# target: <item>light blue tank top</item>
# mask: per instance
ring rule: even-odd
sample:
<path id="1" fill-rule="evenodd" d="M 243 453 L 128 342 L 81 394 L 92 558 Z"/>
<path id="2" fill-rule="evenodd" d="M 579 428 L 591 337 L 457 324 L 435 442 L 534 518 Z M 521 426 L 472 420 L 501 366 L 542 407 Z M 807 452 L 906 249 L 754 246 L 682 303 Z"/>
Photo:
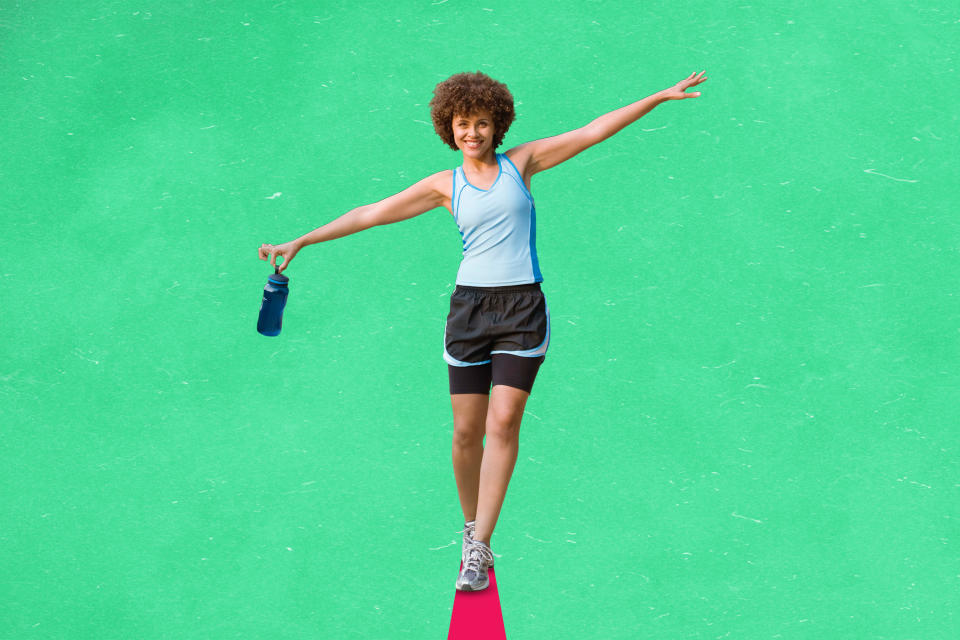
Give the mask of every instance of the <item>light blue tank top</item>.
<path id="1" fill-rule="evenodd" d="M 487 191 L 469 184 L 461 166 L 454 170 L 452 210 L 462 238 L 463 254 L 456 281 L 458 285 L 489 287 L 543 282 L 536 253 L 536 218 L 534 201 L 517 169 L 505 154 L 495 154 L 500 169 L 497 179 Z"/>

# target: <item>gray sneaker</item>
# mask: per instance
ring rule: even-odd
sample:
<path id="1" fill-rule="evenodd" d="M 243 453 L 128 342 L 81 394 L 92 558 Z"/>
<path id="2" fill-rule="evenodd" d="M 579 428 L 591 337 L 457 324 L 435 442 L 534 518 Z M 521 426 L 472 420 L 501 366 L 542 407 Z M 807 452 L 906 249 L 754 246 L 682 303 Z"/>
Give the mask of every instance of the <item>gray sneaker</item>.
<path id="1" fill-rule="evenodd" d="M 463 540 L 461 561 L 465 566 L 467 558 L 467 551 L 471 543 L 474 539 L 475 529 L 475 519 L 474 521 L 466 522 L 463 532 Z M 494 561 L 492 557 L 489 564 L 490 568 L 494 566 Z"/>
<path id="2" fill-rule="evenodd" d="M 457 580 L 456 589 L 462 591 L 477 591 L 485 589 L 489 586 L 488 569 L 492 564 L 493 556 L 489 546 L 480 541 L 472 540 L 467 550 L 467 557 Z"/>

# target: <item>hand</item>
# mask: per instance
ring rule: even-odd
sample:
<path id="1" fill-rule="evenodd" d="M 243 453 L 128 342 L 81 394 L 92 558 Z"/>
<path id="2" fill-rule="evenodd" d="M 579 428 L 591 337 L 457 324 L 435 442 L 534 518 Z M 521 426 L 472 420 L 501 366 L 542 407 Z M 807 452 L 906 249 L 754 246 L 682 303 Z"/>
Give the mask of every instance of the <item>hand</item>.
<path id="1" fill-rule="evenodd" d="M 283 256 L 283 261 L 279 268 L 281 273 L 286 269 L 301 247 L 294 241 L 278 245 L 264 244 L 259 247 L 259 258 L 262 260 L 267 260 L 269 255 L 270 264 L 277 269 L 276 256 Z"/>
<path id="2" fill-rule="evenodd" d="M 702 71 L 698 74 L 694 73 L 674 86 L 661 92 L 661 94 L 665 99 L 674 100 L 699 97 L 701 93 L 700 91 L 689 94 L 685 93 L 686 89 L 699 84 L 707 80 L 707 77 L 703 76 L 706 71 Z"/>

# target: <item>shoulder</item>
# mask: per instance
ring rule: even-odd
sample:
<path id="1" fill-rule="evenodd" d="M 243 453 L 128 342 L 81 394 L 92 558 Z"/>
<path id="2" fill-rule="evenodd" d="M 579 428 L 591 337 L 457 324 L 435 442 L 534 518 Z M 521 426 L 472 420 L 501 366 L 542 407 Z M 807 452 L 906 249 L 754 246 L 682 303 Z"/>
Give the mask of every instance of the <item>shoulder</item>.
<path id="1" fill-rule="evenodd" d="M 442 206 L 452 213 L 452 207 L 451 203 L 453 194 L 453 186 L 454 170 L 446 169 L 433 174 L 423 179 L 421 183 L 427 186 L 434 194 L 441 206 Z"/>
<path id="2" fill-rule="evenodd" d="M 449 195 L 453 178 L 454 171 L 446 169 L 427 176 L 414 183 L 411 188 L 415 188 L 419 191 L 430 190 Z"/>
<path id="3" fill-rule="evenodd" d="M 508 150 L 502 154 L 508 158 L 526 182 L 530 176 L 529 173 L 531 154 L 531 143 L 524 143 Z"/>
<path id="4" fill-rule="evenodd" d="M 427 176 L 414 183 L 396 195 L 403 199 L 412 199 L 418 202 L 433 202 L 438 206 L 451 197 L 453 176 L 453 170 L 443 170 Z"/>
<path id="5" fill-rule="evenodd" d="M 502 155 L 506 156 L 514 165 L 519 170 L 523 172 L 528 164 L 531 156 L 531 143 L 528 142 L 514 147 L 504 152 Z"/>
<path id="6" fill-rule="evenodd" d="M 447 198 L 451 197 L 452 191 L 452 186 L 454 170 L 450 169 L 445 169 L 426 177 L 424 181 L 433 189 Z"/>
<path id="7" fill-rule="evenodd" d="M 452 180 L 454 170 L 450 169 L 444 169 L 433 174 L 429 176 L 427 176 L 426 180 L 431 181 L 435 181 Z"/>

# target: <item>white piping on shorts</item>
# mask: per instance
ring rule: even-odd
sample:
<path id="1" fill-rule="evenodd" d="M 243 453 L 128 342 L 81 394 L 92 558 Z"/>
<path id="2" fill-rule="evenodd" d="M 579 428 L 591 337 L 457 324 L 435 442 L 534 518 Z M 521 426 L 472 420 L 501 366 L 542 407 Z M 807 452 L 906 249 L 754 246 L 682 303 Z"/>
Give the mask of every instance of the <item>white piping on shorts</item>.
<path id="1" fill-rule="evenodd" d="M 491 351 L 491 354 L 496 354 L 500 353 L 526 357 L 534 357 L 545 356 L 549 344 L 550 334 L 550 320 L 549 309 L 545 304 L 547 320 L 547 327 L 545 339 L 539 346 L 529 350 L 519 351 L 513 351 L 499 350 Z"/>
<path id="2" fill-rule="evenodd" d="M 538 346 L 532 349 L 519 351 L 513 351 L 501 350 L 491 351 L 491 355 L 500 353 L 524 357 L 535 357 L 544 356 L 549 346 L 550 332 L 550 320 L 549 307 L 545 306 L 547 321 L 547 328 L 544 341 Z M 450 365 L 459 367 L 483 365 L 491 362 L 490 359 L 480 362 L 471 363 L 460 361 L 452 357 L 447 351 L 445 346 L 446 342 L 446 330 L 444 330 L 443 343 L 443 356 L 445 361 Z"/>

